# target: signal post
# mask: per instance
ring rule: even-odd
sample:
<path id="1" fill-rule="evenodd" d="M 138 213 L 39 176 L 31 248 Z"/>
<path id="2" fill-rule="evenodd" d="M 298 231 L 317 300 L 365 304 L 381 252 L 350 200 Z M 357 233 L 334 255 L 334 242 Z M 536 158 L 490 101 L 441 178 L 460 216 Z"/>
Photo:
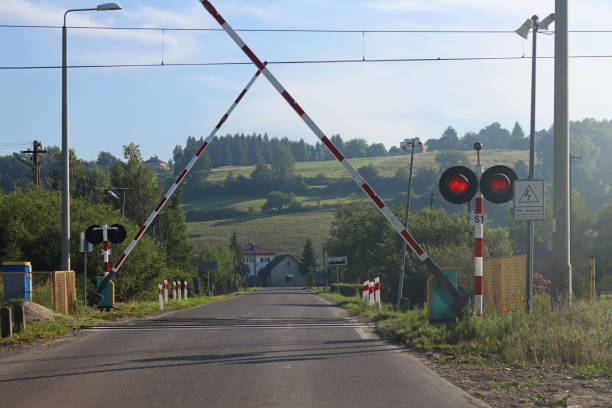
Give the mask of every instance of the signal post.
<path id="1" fill-rule="evenodd" d="M 498 204 L 506 202 L 513 198 L 514 182 L 517 178 L 515 172 L 507 166 L 496 165 L 484 171 L 480 158 L 481 143 L 475 143 L 474 148 L 477 152 L 477 164 L 475 172 L 464 166 L 455 166 L 448 169 L 442 174 L 439 183 L 440 192 L 445 200 L 454 204 L 463 204 L 475 197 L 475 212 L 472 218 L 475 228 L 475 248 L 474 255 L 475 259 L 474 276 L 474 302 L 473 309 L 475 314 L 481 316 L 483 312 L 483 291 L 484 285 L 483 278 L 484 224 L 485 220 L 483 207 L 484 203 L 483 198 L 494 204 Z"/>

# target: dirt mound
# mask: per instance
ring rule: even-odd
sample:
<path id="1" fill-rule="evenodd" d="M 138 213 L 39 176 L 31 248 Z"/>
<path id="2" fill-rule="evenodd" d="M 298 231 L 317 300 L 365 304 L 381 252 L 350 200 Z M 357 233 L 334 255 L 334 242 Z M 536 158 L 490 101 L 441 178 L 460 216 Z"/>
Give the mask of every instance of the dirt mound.
<path id="1" fill-rule="evenodd" d="M 41 305 L 35 303 L 29 302 L 23 302 L 24 305 L 26 320 L 28 323 L 36 320 L 41 321 L 53 321 L 57 318 L 63 317 L 63 315 Z"/>

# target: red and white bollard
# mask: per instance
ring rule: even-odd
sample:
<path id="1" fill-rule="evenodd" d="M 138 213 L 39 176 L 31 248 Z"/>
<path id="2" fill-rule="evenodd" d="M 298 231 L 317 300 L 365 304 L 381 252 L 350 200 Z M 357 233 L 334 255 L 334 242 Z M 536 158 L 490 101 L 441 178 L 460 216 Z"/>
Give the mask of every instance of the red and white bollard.
<path id="1" fill-rule="evenodd" d="M 374 305 L 375 302 L 374 297 L 374 283 L 370 281 L 368 293 L 369 304 L 370 306 Z"/>
<path id="2" fill-rule="evenodd" d="M 163 291 L 164 299 L 164 303 L 167 304 L 168 302 L 168 281 L 166 280 L 164 280 L 164 288 L 163 286 L 164 293 Z"/>
<path id="3" fill-rule="evenodd" d="M 188 298 L 188 286 L 187 281 L 184 281 L 184 300 L 187 300 Z"/>
<path id="4" fill-rule="evenodd" d="M 173 300 L 177 300 L 177 291 L 176 282 L 174 281 L 172 282 L 173 288 Z"/>
<path id="5" fill-rule="evenodd" d="M 474 282 L 474 313 L 479 316 L 483 316 L 483 254 L 484 246 L 483 242 L 484 232 L 483 222 L 477 222 L 475 225 L 475 259 Z M 475 213 L 477 217 L 483 218 L 483 197 L 482 192 L 478 191 L 475 197 Z M 479 163 L 476 168 L 476 176 L 478 180 L 480 180 L 483 172 L 483 167 Z"/>
<path id="6" fill-rule="evenodd" d="M 163 311 L 164 309 L 164 301 L 163 288 L 161 284 L 159 284 L 158 287 L 158 291 L 159 303 L 160 311 Z"/>
<path id="7" fill-rule="evenodd" d="M 362 302 L 365 303 L 368 301 L 369 293 L 369 281 L 365 281 L 363 284 L 362 293 Z"/>
<path id="8" fill-rule="evenodd" d="M 181 301 L 182 299 L 182 285 L 181 281 L 177 281 L 177 285 L 178 301 Z"/>
<path id="9" fill-rule="evenodd" d="M 376 277 L 374 283 L 374 302 L 380 305 L 381 301 L 380 300 L 380 281 L 379 277 Z"/>

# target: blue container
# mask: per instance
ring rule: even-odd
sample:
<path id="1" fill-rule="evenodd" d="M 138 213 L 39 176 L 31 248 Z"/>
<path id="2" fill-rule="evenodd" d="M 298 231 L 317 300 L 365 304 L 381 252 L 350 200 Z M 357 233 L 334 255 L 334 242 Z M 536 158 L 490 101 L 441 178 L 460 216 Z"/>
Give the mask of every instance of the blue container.
<path id="1" fill-rule="evenodd" d="M 108 285 L 100 293 L 104 298 L 97 306 L 101 309 L 105 308 L 108 310 L 115 305 L 115 284 L 113 280 L 109 280 Z M 104 279 L 104 276 L 98 276 L 96 279 L 96 287 L 99 288 L 101 283 Z"/>
<path id="2" fill-rule="evenodd" d="M 427 303 L 430 321 L 454 321 L 457 317 L 451 309 L 451 305 L 453 304 L 453 299 L 450 293 L 439 284 L 437 279 L 432 275 L 427 282 Z M 457 287 L 457 272 L 454 270 L 442 270 L 442 273 L 448 277 L 454 287 Z"/>
<path id="3" fill-rule="evenodd" d="M 4 289 L 3 296 L 3 301 L 11 299 L 24 299 L 28 301 L 32 301 L 32 283 L 31 262 L 2 262 L 2 273 Z"/>

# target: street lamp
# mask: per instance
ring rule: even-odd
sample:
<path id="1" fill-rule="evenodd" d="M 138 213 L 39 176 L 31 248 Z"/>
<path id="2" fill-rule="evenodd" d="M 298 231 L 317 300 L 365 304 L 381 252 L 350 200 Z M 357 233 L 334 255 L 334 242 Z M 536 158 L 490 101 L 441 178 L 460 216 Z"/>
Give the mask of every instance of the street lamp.
<path id="1" fill-rule="evenodd" d="M 94 8 L 76 9 L 69 9 L 64 14 L 64 20 L 62 28 L 62 218 L 61 241 L 61 269 L 65 271 L 70 270 L 70 193 L 69 170 L 69 148 L 68 125 L 68 104 L 67 81 L 67 35 L 66 18 L 68 13 L 79 11 L 99 11 L 120 10 L 121 8 L 117 3 L 103 3 Z"/>
<path id="2" fill-rule="evenodd" d="M 531 19 L 527 19 L 515 32 L 520 36 L 527 40 L 531 28 L 533 32 L 532 59 L 531 92 L 531 107 L 530 130 L 530 144 L 529 167 L 529 180 L 535 180 L 535 120 L 536 86 L 536 63 L 537 33 L 539 29 L 547 30 L 549 25 L 555 20 L 555 14 L 549 14 L 545 19 L 540 22 L 537 15 L 532 16 Z M 533 285 L 534 231 L 534 220 L 528 220 L 528 239 L 526 289 L 526 307 L 528 313 L 532 310 Z"/>
<path id="3" fill-rule="evenodd" d="M 400 144 L 401 149 L 406 153 L 410 148 L 411 154 L 408 186 L 405 220 L 406 229 L 408 229 L 408 218 L 410 206 L 410 202 L 411 184 L 415 146 L 421 147 L 422 144 L 418 138 L 406 139 Z M 402 240 L 403 245 L 402 254 L 402 261 L 400 271 L 398 290 L 397 303 L 396 307 L 399 312 L 400 306 L 400 300 L 402 296 L 404 273 L 406 261 L 406 241 Z"/>
<path id="4" fill-rule="evenodd" d="M 111 190 L 113 189 L 118 190 L 122 190 L 123 192 L 123 197 L 121 206 L 122 208 L 122 217 L 124 217 L 125 203 L 125 198 L 126 190 L 132 190 L 135 188 L 121 187 L 111 187 L 105 190 L 106 193 L 112 197 L 118 200 L 120 200 L 120 198 Z"/>

